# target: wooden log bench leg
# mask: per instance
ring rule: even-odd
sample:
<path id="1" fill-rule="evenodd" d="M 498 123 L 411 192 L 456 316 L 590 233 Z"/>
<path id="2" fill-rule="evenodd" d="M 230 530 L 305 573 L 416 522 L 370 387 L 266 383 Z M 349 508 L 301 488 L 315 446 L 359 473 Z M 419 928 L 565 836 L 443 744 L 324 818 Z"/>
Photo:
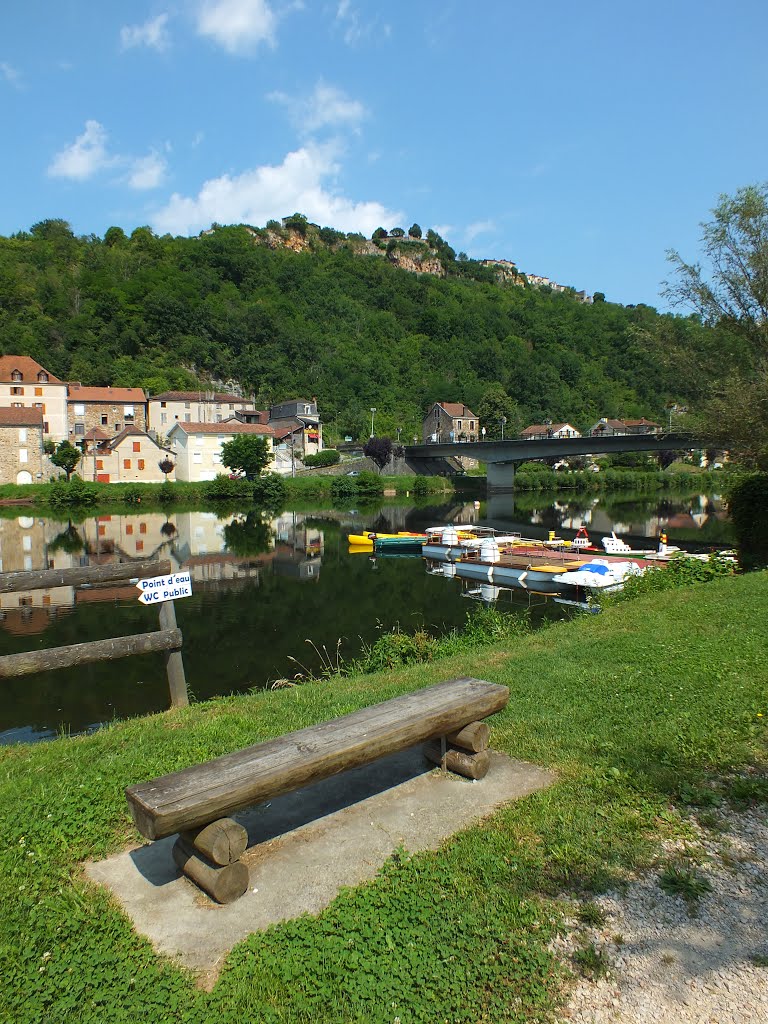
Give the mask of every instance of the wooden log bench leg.
<path id="1" fill-rule="evenodd" d="M 174 861 L 183 874 L 219 903 L 226 904 L 238 899 L 247 891 L 249 880 L 248 867 L 239 859 L 247 845 L 247 831 L 231 819 L 224 818 L 192 831 L 180 833 L 173 848 Z"/>
<path id="2" fill-rule="evenodd" d="M 490 764 L 489 744 L 490 732 L 489 726 L 483 722 L 473 722 L 459 730 L 439 738 L 437 742 L 431 742 L 425 748 L 425 756 L 432 762 L 447 770 L 474 780 L 483 779 L 488 772 Z"/>

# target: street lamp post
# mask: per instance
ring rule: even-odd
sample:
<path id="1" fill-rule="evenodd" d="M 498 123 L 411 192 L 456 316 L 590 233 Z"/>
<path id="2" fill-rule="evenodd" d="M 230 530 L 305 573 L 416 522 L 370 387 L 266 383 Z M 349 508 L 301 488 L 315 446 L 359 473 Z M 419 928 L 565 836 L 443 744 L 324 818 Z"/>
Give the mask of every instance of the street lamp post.
<path id="1" fill-rule="evenodd" d="M 397 435 L 397 439 L 398 445 L 400 442 L 400 437 L 402 429 L 402 427 L 397 427 L 396 429 Z"/>
<path id="2" fill-rule="evenodd" d="M 482 439 L 484 442 L 486 434 L 486 429 L 484 425 L 481 429 Z"/>
<path id="3" fill-rule="evenodd" d="M 374 437 L 374 419 L 376 411 L 377 411 L 375 407 L 371 407 L 370 412 L 371 410 L 371 437 Z"/>
<path id="4" fill-rule="evenodd" d="M 501 425 L 501 439 L 503 442 L 504 438 L 504 427 L 507 421 L 507 420 L 506 416 L 502 416 L 500 421 Z"/>

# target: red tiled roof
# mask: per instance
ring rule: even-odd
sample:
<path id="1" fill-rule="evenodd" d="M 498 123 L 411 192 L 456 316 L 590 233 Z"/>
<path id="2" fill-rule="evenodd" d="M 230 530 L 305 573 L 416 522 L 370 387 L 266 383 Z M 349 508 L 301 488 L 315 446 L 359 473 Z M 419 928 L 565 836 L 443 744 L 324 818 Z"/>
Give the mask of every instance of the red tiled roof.
<path id="1" fill-rule="evenodd" d="M 109 440 L 109 435 L 103 431 L 98 427 L 94 427 L 83 436 L 83 440 L 104 441 Z"/>
<path id="2" fill-rule="evenodd" d="M 569 423 L 558 423 L 556 424 L 535 424 L 528 427 L 523 430 L 520 435 L 522 437 L 541 434 L 546 434 L 550 432 L 556 432 L 564 427 L 570 427 L 573 429 Z"/>
<path id="3" fill-rule="evenodd" d="M 48 383 L 55 384 L 65 383 L 52 374 L 30 357 L 14 355 L 0 356 L 0 381 L 9 383 L 13 383 L 11 374 L 17 369 L 22 375 L 22 383 L 39 383 L 37 375 L 41 372 L 48 374 Z"/>
<path id="4" fill-rule="evenodd" d="M 437 404 L 452 418 L 477 418 L 473 412 L 465 405 L 461 403 L 438 402 Z"/>
<path id="5" fill-rule="evenodd" d="M 128 436 L 140 436 L 159 448 L 161 447 L 148 433 L 137 428 L 133 425 L 128 425 L 110 440 L 109 444 L 110 448 L 114 449 L 120 445 Z"/>
<path id="6" fill-rule="evenodd" d="M 150 396 L 149 401 L 174 401 L 216 403 L 226 403 L 243 404 L 250 400 L 240 396 L 224 393 L 218 393 L 201 390 L 199 391 L 172 391 Z"/>
<path id="7" fill-rule="evenodd" d="M 255 434 L 269 436 L 275 436 L 275 431 L 271 427 L 261 424 L 248 424 L 232 420 L 225 422 L 213 423 L 177 422 L 170 429 L 169 434 L 179 428 L 188 434 Z"/>
<path id="8" fill-rule="evenodd" d="M 42 427 L 43 423 L 43 416 L 41 408 L 26 408 L 0 407 L 0 426 L 29 426 Z"/>
<path id="9" fill-rule="evenodd" d="M 626 426 L 639 426 L 643 425 L 657 427 L 659 426 L 659 424 L 641 417 L 640 419 L 628 419 L 622 422 Z"/>
<path id="10" fill-rule="evenodd" d="M 145 404 L 147 399 L 143 389 L 139 388 L 99 387 L 93 387 L 70 384 L 68 389 L 70 402 L 86 403 L 91 402 L 113 402 L 119 404 Z"/>

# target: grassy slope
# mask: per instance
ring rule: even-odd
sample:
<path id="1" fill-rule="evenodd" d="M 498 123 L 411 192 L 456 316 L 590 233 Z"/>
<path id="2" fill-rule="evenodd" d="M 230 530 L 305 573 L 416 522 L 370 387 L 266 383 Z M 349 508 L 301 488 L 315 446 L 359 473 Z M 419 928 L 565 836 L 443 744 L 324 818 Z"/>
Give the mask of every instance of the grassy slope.
<path id="1" fill-rule="evenodd" d="M 557 624 L 507 647 L 496 647 L 401 671 L 217 701 L 153 718 L 122 723 L 91 737 L 4 750 L 0 755 L 0 898 L 5 911 L 0 922 L 0 1020 L 63 1022 L 76 1012 L 82 1021 L 185 1020 L 363 1021 L 534 1020 L 557 999 L 560 972 L 545 950 L 558 916 L 551 897 L 567 888 L 588 891 L 650 858 L 658 836 L 687 828 L 672 802 L 739 766 L 763 759 L 768 669 L 764 657 L 768 619 L 768 574 L 756 574 L 644 598 L 568 624 Z M 461 834 L 441 854 L 395 857 L 376 882 L 344 894 L 318 918 L 307 918 L 252 937 L 234 951 L 214 993 L 197 992 L 183 972 L 157 960 L 100 891 L 81 883 L 78 862 L 102 855 L 133 836 L 121 788 L 130 783 L 458 674 L 476 675 L 511 686 L 510 706 L 494 721 L 493 746 L 558 771 L 558 785 L 496 814 L 485 826 Z"/>

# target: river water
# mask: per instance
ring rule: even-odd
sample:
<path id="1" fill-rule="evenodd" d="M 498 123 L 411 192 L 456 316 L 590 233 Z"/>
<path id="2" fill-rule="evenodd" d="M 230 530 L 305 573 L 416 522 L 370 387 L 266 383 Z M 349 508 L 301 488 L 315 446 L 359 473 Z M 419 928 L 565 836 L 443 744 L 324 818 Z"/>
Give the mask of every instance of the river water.
<path id="1" fill-rule="evenodd" d="M 351 660 L 384 630 L 399 627 L 409 633 L 422 626 L 437 634 L 463 625 L 473 604 L 462 582 L 428 575 L 420 557 L 374 558 L 348 550 L 347 535 L 367 530 L 419 530 L 442 523 L 479 524 L 544 538 L 551 529 L 568 538 L 584 525 L 596 541 L 611 530 L 639 546 L 653 545 L 663 527 L 672 543 L 695 550 L 732 545 L 731 527 L 718 496 L 579 498 L 552 502 L 551 497 L 501 495 L 475 504 L 457 499 L 448 505 L 395 503 L 364 510 L 305 509 L 285 513 L 266 524 L 256 517 L 191 511 L 95 516 L 80 522 L 57 521 L 33 515 L 11 516 L 7 508 L 0 520 L 0 572 L 10 572 L 135 560 L 170 559 L 173 567 L 191 571 L 193 596 L 175 603 L 176 616 L 183 633 L 183 657 L 190 694 L 198 700 L 263 687 L 308 670 L 318 674 L 326 661 Z M 109 720 L 164 710 L 168 705 L 167 681 L 161 655 L 146 655 L 6 680 L 0 715 L 0 745 L 88 731 Z M 55 588 L 0 596 L 0 656 L 158 629 L 158 609 L 139 604 L 136 586 L 122 583 L 98 588 Z M 506 596 L 505 609 L 514 614 L 529 610 L 534 624 L 573 613 L 552 602 L 520 593 Z"/>

